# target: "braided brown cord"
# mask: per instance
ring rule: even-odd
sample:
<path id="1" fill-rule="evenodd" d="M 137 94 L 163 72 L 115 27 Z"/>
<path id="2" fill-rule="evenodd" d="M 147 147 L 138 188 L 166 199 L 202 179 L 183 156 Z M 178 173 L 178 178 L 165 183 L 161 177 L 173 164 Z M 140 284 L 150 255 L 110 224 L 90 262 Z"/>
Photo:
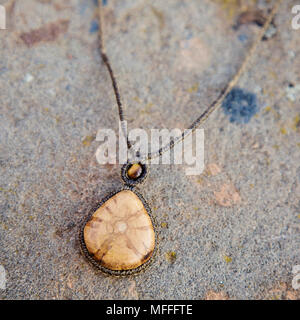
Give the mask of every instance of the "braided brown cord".
<path id="1" fill-rule="evenodd" d="M 99 40 L 100 46 L 99 44 L 102 59 L 107 68 L 109 72 L 117 103 L 120 122 L 123 123 L 124 119 L 124 117 L 123 108 L 119 91 L 116 79 L 108 57 L 105 51 L 104 41 L 103 36 L 103 25 L 102 4 L 102 0 L 98 0 L 99 6 L 99 11 L 98 9 L 99 15 Z M 132 148 L 131 147 L 131 144 L 128 139 L 128 137 L 124 128 L 125 127 L 122 127 L 123 131 L 123 134 L 126 138 L 128 149 Z"/>
<path id="2" fill-rule="evenodd" d="M 221 106 L 225 98 L 237 83 L 247 67 L 257 48 L 278 10 L 283 0 L 277 0 L 271 12 L 265 22 L 256 39 L 249 50 L 242 64 L 232 79 L 221 92 L 219 96 L 190 126 L 188 130 L 184 131 L 181 136 L 176 137 L 168 144 L 153 153 L 149 153 L 146 155 L 142 155 L 139 157 L 141 162 L 153 159 L 160 156 L 174 147 L 175 144 L 183 140 L 202 124 L 204 123 L 211 113 Z M 102 5 L 101 0 L 99 0 L 99 36 L 101 56 L 109 72 L 111 79 L 117 103 L 119 111 L 119 117 L 121 122 L 124 121 L 123 109 L 118 88 L 115 77 L 108 58 L 105 52 L 103 33 L 103 28 Z M 123 130 L 125 138 L 126 136 L 128 148 L 132 148 L 127 135 Z"/>

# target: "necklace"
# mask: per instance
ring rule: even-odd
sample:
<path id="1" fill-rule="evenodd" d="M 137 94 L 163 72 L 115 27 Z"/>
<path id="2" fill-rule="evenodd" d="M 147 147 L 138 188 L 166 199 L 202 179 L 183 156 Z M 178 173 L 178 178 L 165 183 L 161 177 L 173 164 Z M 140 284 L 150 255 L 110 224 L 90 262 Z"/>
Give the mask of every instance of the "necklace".
<path id="1" fill-rule="evenodd" d="M 141 193 L 135 187 L 146 179 L 148 171 L 147 161 L 158 157 L 173 148 L 175 144 L 183 140 L 205 121 L 222 103 L 226 97 L 236 84 L 248 65 L 259 44 L 277 12 L 282 0 L 278 0 L 270 13 L 256 39 L 253 43 L 244 61 L 230 82 L 221 91 L 218 97 L 191 125 L 189 129 L 153 153 L 137 154 L 138 161 L 129 161 L 121 168 L 121 175 L 124 185 L 107 196 L 90 211 L 83 223 L 80 232 L 80 241 L 82 253 L 93 265 L 105 273 L 117 276 L 124 276 L 139 273 L 151 264 L 158 248 L 158 242 L 155 233 L 156 223 L 151 213 L 151 209 Z M 101 57 L 109 73 L 111 80 L 117 104 L 120 123 L 124 123 L 123 108 L 116 79 L 104 46 L 103 35 L 102 1 L 99 1 L 99 37 Z M 128 150 L 132 152 L 132 146 L 123 127 L 123 134 L 126 139 Z"/>

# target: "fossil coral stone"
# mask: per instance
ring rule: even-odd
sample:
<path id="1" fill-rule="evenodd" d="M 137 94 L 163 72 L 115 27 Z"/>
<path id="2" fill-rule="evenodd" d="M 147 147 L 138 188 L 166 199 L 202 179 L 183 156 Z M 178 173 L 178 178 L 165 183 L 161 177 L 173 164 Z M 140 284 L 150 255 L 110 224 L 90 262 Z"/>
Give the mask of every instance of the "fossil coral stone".
<path id="1" fill-rule="evenodd" d="M 111 270 L 128 270 L 137 268 L 150 259 L 153 253 L 155 245 L 155 235 L 151 219 L 142 202 L 136 194 L 129 190 L 124 190 L 119 192 L 106 201 L 92 216 L 85 226 L 83 235 L 85 244 L 88 251 L 99 264 L 104 267 Z"/>

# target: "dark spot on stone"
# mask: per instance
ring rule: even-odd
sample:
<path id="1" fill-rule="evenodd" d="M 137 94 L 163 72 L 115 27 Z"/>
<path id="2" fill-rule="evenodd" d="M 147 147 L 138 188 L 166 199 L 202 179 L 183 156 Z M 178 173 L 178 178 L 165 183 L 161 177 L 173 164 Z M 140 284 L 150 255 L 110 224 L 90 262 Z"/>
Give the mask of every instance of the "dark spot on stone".
<path id="1" fill-rule="evenodd" d="M 90 33 L 94 33 L 98 32 L 99 28 L 99 24 L 97 20 L 93 20 L 91 23 L 90 29 L 89 31 Z"/>
<path id="2" fill-rule="evenodd" d="M 63 238 L 63 231 L 61 229 L 57 229 L 55 233 L 55 235 L 61 238 Z"/>
<path id="3" fill-rule="evenodd" d="M 261 10 L 247 10 L 239 15 L 237 19 L 236 23 L 234 27 L 236 30 L 242 25 L 247 24 L 255 24 L 261 27 L 263 26 L 266 21 L 266 18 Z"/>
<path id="4" fill-rule="evenodd" d="M 248 39 L 247 35 L 243 34 L 240 34 L 238 37 L 238 38 L 241 42 L 245 43 Z"/>
<path id="5" fill-rule="evenodd" d="M 222 104 L 222 109 L 224 110 L 225 114 L 229 116 L 230 122 L 241 123 L 248 123 L 252 117 L 256 114 L 258 110 L 256 94 L 251 93 L 243 90 L 239 88 L 234 88 L 226 97 Z"/>
<path id="6" fill-rule="evenodd" d="M 95 5 L 98 6 L 99 2 L 102 1 L 102 5 L 105 6 L 108 4 L 108 0 L 93 0 Z"/>
<path id="7" fill-rule="evenodd" d="M 27 32 L 21 34 L 20 37 L 25 44 L 29 47 L 31 47 L 36 44 L 43 41 L 46 42 L 50 42 L 56 40 L 59 35 L 66 32 L 68 28 L 69 24 L 69 20 L 60 20 L 54 23 L 47 24 L 37 29 Z"/>
<path id="8" fill-rule="evenodd" d="M 77 225 L 73 222 L 70 222 L 66 227 L 62 227 L 57 229 L 55 233 L 55 235 L 61 238 L 63 238 L 65 233 L 69 232 Z"/>
<path id="9" fill-rule="evenodd" d="M 70 231 L 77 225 L 73 222 L 71 222 L 69 223 L 68 224 L 66 228 L 66 231 Z"/>

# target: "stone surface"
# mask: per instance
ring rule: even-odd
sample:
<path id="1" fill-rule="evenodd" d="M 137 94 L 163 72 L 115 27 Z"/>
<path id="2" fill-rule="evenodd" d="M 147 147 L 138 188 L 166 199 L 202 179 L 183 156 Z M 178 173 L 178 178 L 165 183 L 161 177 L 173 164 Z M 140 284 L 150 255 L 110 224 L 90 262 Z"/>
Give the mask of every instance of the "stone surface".
<path id="1" fill-rule="evenodd" d="M 300 110 L 300 30 L 291 29 L 291 9 L 296 1 L 284 1 L 275 19 L 276 35 L 261 43 L 251 65 L 239 81 L 238 87 L 257 95 L 258 111 L 246 124 L 231 121 L 221 108 L 213 113 L 204 124 L 206 169 L 200 176 L 186 176 L 186 165 L 150 165 L 148 177 L 140 188 L 155 215 L 160 249 L 150 269 L 132 278 L 110 278 L 95 270 L 81 254 L 77 235 L 88 210 L 106 195 L 122 185 L 119 165 L 99 165 L 94 155 L 100 144 L 95 138 L 99 128 L 113 129 L 118 134 L 117 109 L 107 71 L 100 57 L 96 32 L 89 32 L 98 12 L 93 0 L 17 0 L 7 15 L 7 30 L 0 31 L 0 251 L 0 264 L 5 268 L 7 277 L 6 290 L 0 290 L 0 299 L 203 299 L 211 292 L 223 293 L 230 299 L 274 298 L 273 290 L 280 287 L 280 298 L 294 296 L 299 299 L 299 290 L 292 290 L 293 266 L 300 265 L 300 165 L 299 116 Z M 234 30 L 238 16 L 247 8 L 268 11 L 272 1 L 216 0 L 108 0 L 105 9 L 105 30 L 106 48 L 117 78 L 125 109 L 124 115 L 128 121 L 128 128 L 186 128 L 220 93 L 242 61 L 260 27 L 254 24 L 245 24 Z M 220 169 L 211 174 L 206 165 L 213 163 Z M 171 251 L 177 255 L 173 264 L 165 257 Z M 48 37 L 52 29 L 59 29 L 54 38 Z M 60 28 L 64 20 L 70 20 L 68 27 Z M 33 30 L 38 30 L 38 38 L 32 38 Z M 22 41 L 22 34 L 27 35 L 27 42 Z M 32 75 L 29 83 L 26 74 Z"/>
<path id="2" fill-rule="evenodd" d="M 128 270 L 137 268 L 151 258 L 155 245 L 155 236 L 151 220 L 142 202 L 134 192 L 125 190 L 118 193 L 104 203 L 93 215 L 91 219 L 86 225 L 84 229 L 84 239 L 87 249 L 102 266 L 111 270 Z"/>

